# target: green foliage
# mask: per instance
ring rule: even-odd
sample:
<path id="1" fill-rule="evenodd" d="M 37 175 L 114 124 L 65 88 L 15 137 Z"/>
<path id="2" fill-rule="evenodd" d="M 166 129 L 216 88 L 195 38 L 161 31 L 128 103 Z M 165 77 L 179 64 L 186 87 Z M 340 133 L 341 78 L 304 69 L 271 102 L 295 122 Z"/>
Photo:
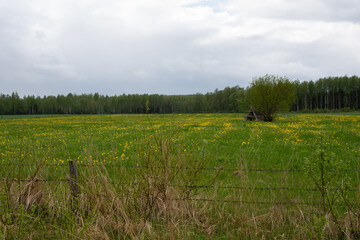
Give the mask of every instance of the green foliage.
<path id="1" fill-rule="evenodd" d="M 347 184 L 351 181 L 348 174 L 343 174 L 340 170 L 349 169 L 349 163 L 340 158 L 336 157 L 335 153 L 326 147 L 328 144 L 327 140 L 320 134 L 320 144 L 319 149 L 316 149 L 314 158 L 310 159 L 306 157 L 304 168 L 311 178 L 316 188 L 320 193 L 320 203 L 322 207 L 322 210 L 319 217 L 314 216 L 317 239 L 326 238 L 327 240 L 329 233 L 325 233 L 325 225 L 330 226 L 330 221 L 334 224 L 338 230 L 338 234 L 339 240 L 345 231 L 339 222 L 340 215 L 336 210 L 335 212 L 336 206 L 340 202 L 346 207 L 347 211 L 351 210 L 349 204 L 346 204 L 346 201 L 342 201 L 348 199 Z"/>
<path id="2" fill-rule="evenodd" d="M 108 96 L 101 95 L 97 93 L 93 94 L 83 94 L 79 95 L 73 94 L 53 96 L 36 97 L 34 96 L 25 96 L 21 99 L 16 92 L 11 95 L 0 94 L 0 115 L 38 114 L 135 114 L 139 114 L 150 113 L 148 114 L 188 113 L 241 112 L 247 110 L 244 104 L 245 90 L 237 86 L 233 87 L 227 87 L 223 90 L 216 90 L 212 92 L 204 94 L 199 93 L 188 95 L 177 95 L 141 94 L 143 95 L 136 94 Z"/>
<path id="3" fill-rule="evenodd" d="M 149 103 L 149 99 L 147 99 L 146 102 L 146 112 L 147 114 L 150 110 Z"/>
<path id="4" fill-rule="evenodd" d="M 312 179 L 315 186 L 321 193 L 321 202 L 323 209 L 325 213 L 331 212 L 334 207 L 334 204 L 339 196 L 339 191 L 332 191 L 336 189 L 340 190 L 347 181 L 348 175 L 341 175 L 340 170 L 345 169 L 349 169 L 348 164 L 340 158 L 336 158 L 335 154 L 330 150 L 326 148 L 327 142 L 321 134 L 320 139 L 320 148 L 315 150 L 315 157 L 312 159 L 306 158 L 305 163 L 305 169 Z"/>
<path id="5" fill-rule="evenodd" d="M 184 95 L 134 94 L 126 94 L 111 96 L 105 96 L 98 93 L 92 94 L 74 94 L 51 96 L 36 97 L 32 95 L 20 97 L 16 92 L 9 95 L 4 94 L 0 94 L 0 115 L 49 114 L 118 114 L 167 113 L 222 113 L 245 112 L 250 108 L 245 100 L 246 90 L 238 86 L 226 87 L 222 90 L 215 89 L 213 92 Z M 346 111 L 350 111 L 359 110 L 360 100 L 360 78 L 356 76 L 343 76 L 341 77 L 333 77 L 321 78 L 316 81 L 295 81 L 296 102 L 292 106 L 293 111 L 309 112 Z M 276 77 L 267 75 L 261 78 L 274 78 Z M 146 104 L 148 101 L 148 109 Z"/>
<path id="6" fill-rule="evenodd" d="M 327 219 L 325 215 L 322 215 L 318 216 L 314 214 L 313 217 L 313 221 L 311 221 L 311 225 L 309 224 L 311 226 L 307 226 L 307 238 L 310 239 L 314 238 L 315 236 L 315 239 L 324 239 L 325 233 L 325 228 L 327 223 L 328 225 Z"/>
<path id="7" fill-rule="evenodd" d="M 346 76 L 340 77 L 333 77 L 321 78 L 314 82 L 310 81 L 296 82 L 296 103 L 293 107 L 293 110 L 305 112 L 308 111 L 318 112 L 323 111 L 348 111 L 359 110 L 360 98 L 360 78 L 356 76 L 350 77 Z"/>
<path id="8" fill-rule="evenodd" d="M 264 117 L 264 121 L 272 121 L 274 118 L 276 112 L 283 111 L 288 111 L 292 105 L 295 99 L 295 86 L 288 78 L 284 77 L 279 77 L 272 75 L 265 75 L 265 76 L 254 79 L 251 84 L 249 89 L 247 91 L 247 99 L 251 106 L 255 107 L 255 111 L 261 113 Z"/>

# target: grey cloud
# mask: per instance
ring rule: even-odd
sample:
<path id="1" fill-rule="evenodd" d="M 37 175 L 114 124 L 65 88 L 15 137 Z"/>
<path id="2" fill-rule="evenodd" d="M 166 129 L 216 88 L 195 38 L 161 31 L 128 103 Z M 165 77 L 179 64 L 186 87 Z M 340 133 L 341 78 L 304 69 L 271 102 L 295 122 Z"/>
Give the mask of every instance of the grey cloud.
<path id="1" fill-rule="evenodd" d="M 266 1 L 256 0 L 246 0 L 240 1 L 232 0 L 227 3 L 223 3 L 223 7 L 226 11 L 230 11 L 234 13 L 240 13 L 248 17 L 255 17 L 279 19 L 290 20 L 327 21 L 348 21 L 359 22 L 359 16 L 360 2 L 357 0 L 346 0 L 342 1 L 334 0 L 294 0 L 290 1 L 286 0 L 270 0 Z"/>
<path id="2" fill-rule="evenodd" d="M 251 0 L 247 1 L 168 1 L 164 4 L 160 1 L 137 3 L 133 1 L 106 1 L 100 4 L 95 1 L 83 2 L 38 0 L 29 5 L 25 0 L 0 4 L 0 75 L 1 91 L 7 94 L 17 90 L 20 95 L 27 94 L 45 95 L 71 92 L 80 94 L 98 92 L 104 94 L 143 93 L 183 94 L 212 91 L 216 88 L 238 85 L 245 88 L 253 77 L 268 74 L 286 75 L 294 79 L 308 80 L 330 75 L 359 74 L 360 61 L 356 53 L 360 51 L 360 31 L 356 11 L 359 7 L 358 1 L 340 1 L 282 1 L 282 5 L 267 4 L 261 5 L 264 1 Z"/>

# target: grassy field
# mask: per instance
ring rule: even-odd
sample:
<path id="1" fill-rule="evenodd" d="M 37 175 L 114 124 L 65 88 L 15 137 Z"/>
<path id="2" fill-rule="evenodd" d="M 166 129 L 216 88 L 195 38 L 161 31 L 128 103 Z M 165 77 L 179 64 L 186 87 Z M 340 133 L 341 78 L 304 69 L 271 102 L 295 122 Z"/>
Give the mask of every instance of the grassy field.
<path id="1" fill-rule="evenodd" d="M 232 239 L 245 238 L 249 239 L 350 238 L 360 237 L 359 226 L 359 207 L 351 204 L 359 204 L 360 134 L 360 114 L 295 114 L 279 115 L 275 122 L 243 122 L 243 114 L 209 114 L 64 116 L 4 117 L 0 118 L 0 173 L 2 177 L 0 212 L 0 238 L 41 238 L 106 239 L 129 238 L 202 239 L 213 238 Z M 68 160 L 76 161 L 79 177 L 80 195 L 76 203 L 76 211 L 71 207 Z"/>

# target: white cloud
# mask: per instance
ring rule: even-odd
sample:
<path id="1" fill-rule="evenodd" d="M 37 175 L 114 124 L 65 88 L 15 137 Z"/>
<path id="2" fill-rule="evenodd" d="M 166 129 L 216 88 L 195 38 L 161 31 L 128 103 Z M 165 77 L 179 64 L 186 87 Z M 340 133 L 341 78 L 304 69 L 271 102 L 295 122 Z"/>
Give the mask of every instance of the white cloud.
<path id="1" fill-rule="evenodd" d="M 29 2 L 22 0 L 6 1 L 0 0 L 0 83 L 4 86 L 1 91 L 8 92 L 16 91 L 26 94 L 51 94 L 73 92 L 102 92 L 106 94 L 141 92 L 156 92 L 168 94 L 203 92 L 234 85 L 246 86 L 253 77 L 268 73 L 288 76 L 308 80 L 330 75 L 359 74 L 360 59 L 357 53 L 360 49 L 360 29 L 358 13 L 360 2 L 356 0 L 337 1 L 333 0 L 244 0 L 240 1 L 232 0 L 225 1 L 207 0 L 161 0 L 149 1 L 141 0 L 103 1 L 37 0 Z"/>

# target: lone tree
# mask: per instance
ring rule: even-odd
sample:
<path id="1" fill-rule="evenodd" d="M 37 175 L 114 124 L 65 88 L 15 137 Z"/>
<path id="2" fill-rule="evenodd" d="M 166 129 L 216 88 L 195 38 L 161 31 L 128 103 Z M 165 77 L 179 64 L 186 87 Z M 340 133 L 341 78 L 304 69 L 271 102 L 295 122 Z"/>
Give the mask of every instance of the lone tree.
<path id="1" fill-rule="evenodd" d="M 255 110 L 257 112 L 263 115 L 264 121 L 273 121 L 276 112 L 283 111 L 289 111 L 291 107 L 295 100 L 295 84 L 291 82 L 288 78 L 284 77 L 279 77 L 272 75 L 265 75 L 265 76 L 256 78 L 254 79 L 247 90 L 246 95 L 247 100 L 250 104 Z"/>

